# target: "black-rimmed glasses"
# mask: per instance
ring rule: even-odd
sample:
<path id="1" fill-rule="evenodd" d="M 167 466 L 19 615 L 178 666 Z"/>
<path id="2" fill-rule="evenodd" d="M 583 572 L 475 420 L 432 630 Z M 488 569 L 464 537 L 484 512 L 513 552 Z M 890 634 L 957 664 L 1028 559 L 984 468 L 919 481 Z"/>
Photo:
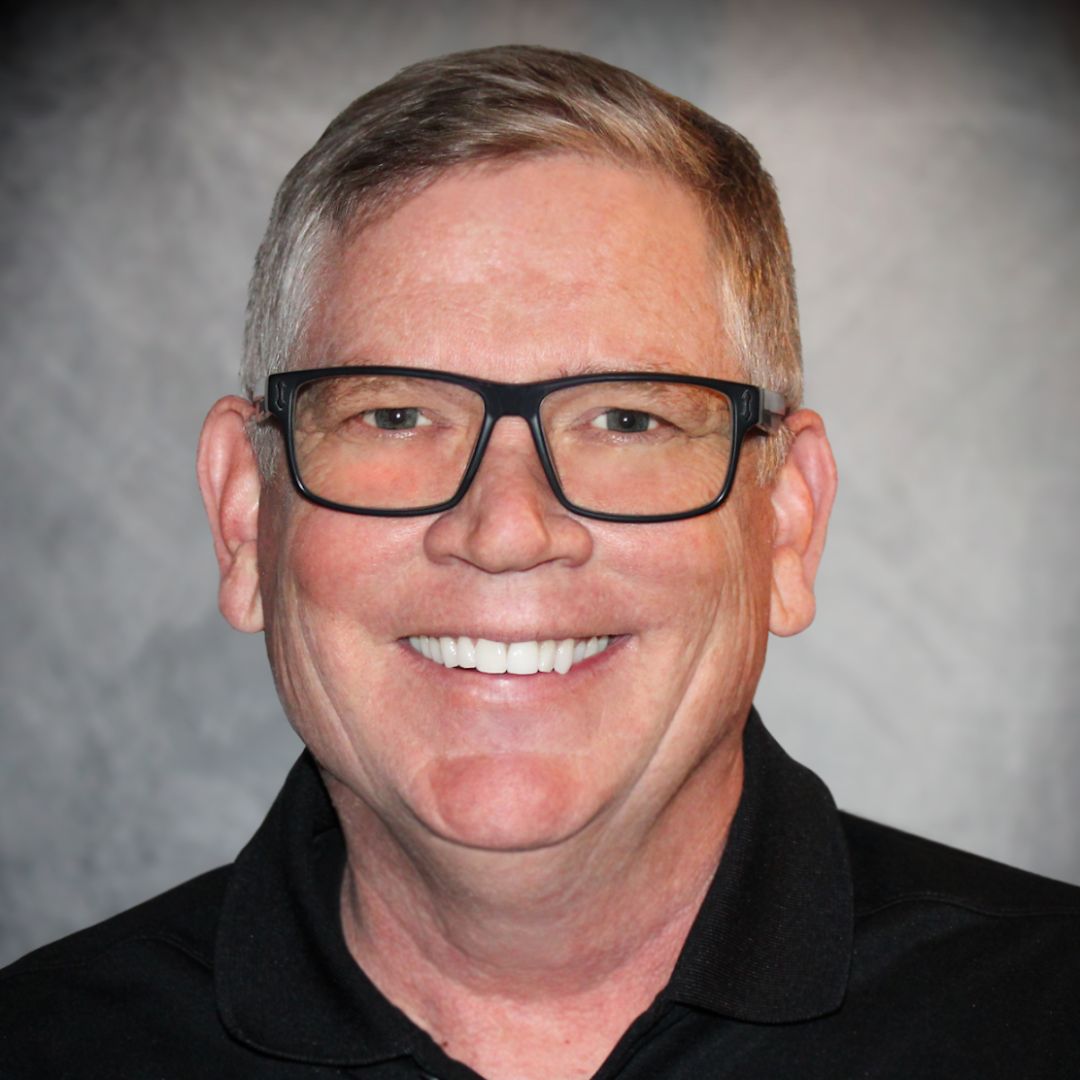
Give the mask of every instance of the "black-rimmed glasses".
<path id="1" fill-rule="evenodd" d="M 411 516 L 443 512 L 460 502 L 477 472 L 496 422 L 506 415 L 526 420 L 548 481 L 561 504 L 574 513 L 596 519 L 626 522 L 665 522 L 707 513 L 721 504 L 733 485 L 742 441 L 751 430 L 776 431 L 786 410 L 780 394 L 742 383 L 686 375 L 642 372 L 588 374 L 530 383 L 500 383 L 442 371 L 390 366 L 349 366 L 287 372 L 268 376 L 265 396 L 255 403 L 282 424 L 293 483 L 301 494 L 317 504 L 345 512 L 386 516 Z"/>

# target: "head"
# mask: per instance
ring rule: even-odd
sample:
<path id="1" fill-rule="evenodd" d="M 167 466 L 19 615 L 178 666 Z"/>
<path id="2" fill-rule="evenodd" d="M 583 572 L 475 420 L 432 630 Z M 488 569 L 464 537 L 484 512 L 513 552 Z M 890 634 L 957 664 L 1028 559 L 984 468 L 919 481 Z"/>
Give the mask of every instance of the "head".
<path id="1" fill-rule="evenodd" d="M 508 383 L 539 381 L 578 371 L 648 371 L 752 382 L 783 394 L 791 408 L 784 436 L 751 439 L 733 492 L 719 510 L 686 520 L 647 524 L 589 520 L 557 503 L 521 419 L 500 419 L 473 484 L 459 504 L 441 513 L 398 518 L 353 515 L 311 504 L 294 492 L 276 454 L 279 433 L 252 423 L 253 405 L 241 398 L 225 398 L 212 409 L 201 443 L 199 471 L 222 573 L 221 609 L 239 629 L 264 630 L 285 710 L 328 774 L 340 810 L 374 818 L 404 843 L 489 851 L 548 850 L 612 828 L 645 832 L 667 808 L 737 774 L 739 736 L 764 661 L 766 632 L 795 633 L 812 619 L 814 578 L 835 478 L 820 418 L 796 407 L 802 389 L 788 243 L 772 185 L 747 141 L 703 113 L 625 72 L 581 56 L 517 48 L 489 50 L 416 65 L 348 107 L 284 181 L 257 264 L 250 305 L 244 380 L 253 395 L 268 371 L 349 364 L 406 364 Z M 606 648 L 562 673 L 484 674 L 426 657 L 410 638 L 462 638 L 501 643 L 610 639 Z"/>

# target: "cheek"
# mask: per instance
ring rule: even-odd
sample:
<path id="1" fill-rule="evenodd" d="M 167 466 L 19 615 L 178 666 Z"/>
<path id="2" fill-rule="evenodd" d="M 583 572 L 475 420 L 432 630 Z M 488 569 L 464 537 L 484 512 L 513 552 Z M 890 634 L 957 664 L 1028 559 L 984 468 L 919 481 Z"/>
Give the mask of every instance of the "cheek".
<path id="1" fill-rule="evenodd" d="M 362 722 L 363 718 L 385 714 L 389 655 L 395 653 L 395 616 L 400 607 L 397 583 L 416 578 L 408 553 L 420 545 L 392 520 L 337 513 L 297 501 L 285 508 L 264 567 L 264 604 L 267 609 L 267 647 L 280 699 L 293 727 L 326 769 L 349 786 L 371 791 L 379 786 L 380 770 L 392 769 L 392 760 L 410 754 L 409 732 L 398 733 L 391 742 L 378 740 L 378 732 Z"/>
<path id="2" fill-rule="evenodd" d="M 722 624 L 767 604 L 769 576 L 767 554 L 757 531 L 741 527 L 741 521 L 721 517 L 726 506 L 719 513 L 662 526 L 654 533 L 643 527 L 639 537 L 630 536 L 618 554 L 626 585 L 638 595 L 644 627 L 654 629 L 679 628 L 685 633 L 707 634 L 714 624 Z"/>
<path id="3" fill-rule="evenodd" d="M 393 615 L 396 584 L 410 575 L 412 561 L 421 550 L 421 539 L 412 535 L 419 527 L 412 521 L 401 523 L 386 519 L 344 514 L 314 506 L 295 514 L 280 549 L 289 553 L 278 574 L 278 593 L 296 604 L 306 617 L 339 617 L 355 630 L 365 630 L 378 637 L 387 630 Z"/>
<path id="4" fill-rule="evenodd" d="M 771 582 L 771 544 L 769 523 L 761 512 L 758 501 L 747 500 L 750 505 L 734 503 L 724 508 L 732 511 L 731 518 L 718 522 L 719 526 L 708 542 L 712 552 L 711 561 L 703 557 L 695 561 L 699 567 L 709 567 L 691 587 L 697 590 L 696 614 L 707 624 L 701 656 L 701 670 L 713 672 L 716 686 L 736 695 L 740 687 L 753 689 L 760 674 L 766 648 Z"/>
<path id="5" fill-rule="evenodd" d="M 368 707 L 379 683 L 379 677 L 399 632 L 398 614 L 401 594 L 396 583 L 415 578 L 406 552 L 417 548 L 392 521 L 337 513 L 296 500 L 282 508 L 277 529 L 270 532 L 273 548 L 261 563 L 267 646 L 279 693 L 293 724 L 309 728 L 335 723 Z M 306 741 L 313 732 L 301 731 Z"/>
<path id="6" fill-rule="evenodd" d="M 661 713 L 692 713 L 707 728 L 705 717 L 744 715 L 765 658 L 771 572 L 769 531 L 765 519 L 734 500 L 714 514 L 664 527 L 646 539 L 644 534 L 631 551 L 629 538 L 619 558 L 626 584 L 639 598 L 641 644 L 654 660 L 652 671 L 667 671 L 667 678 L 639 687 Z M 686 737 L 692 752 L 700 735 L 678 724 L 668 739 Z"/>

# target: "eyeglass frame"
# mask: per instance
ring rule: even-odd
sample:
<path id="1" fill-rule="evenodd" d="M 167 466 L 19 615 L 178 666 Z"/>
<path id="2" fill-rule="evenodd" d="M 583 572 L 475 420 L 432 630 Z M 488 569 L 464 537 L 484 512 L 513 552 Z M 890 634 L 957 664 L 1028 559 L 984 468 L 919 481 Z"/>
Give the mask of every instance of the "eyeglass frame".
<path id="1" fill-rule="evenodd" d="M 292 483 L 300 495 L 316 505 L 341 512 L 380 517 L 414 517 L 445 512 L 461 503 L 479 469 L 496 423 L 506 415 L 525 419 L 549 485 L 558 502 L 570 512 L 593 520 L 648 524 L 688 519 L 712 512 L 725 501 L 733 485 L 743 442 L 749 433 L 758 429 L 769 435 L 777 433 L 788 410 L 782 394 L 750 384 L 677 373 L 633 371 L 595 372 L 532 382 L 510 383 L 488 380 L 441 370 L 386 365 L 349 365 L 271 373 L 266 379 L 264 395 L 252 399 L 257 411 L 255 422 L 274 418 L 282 428 Z M 732 447 L 727 474 L 719 494 L 711 502 L 687 511 L 648 515 L 620 514 L 586 509 L 571 502 L 561 488 L 539 415 L 542 402 L 549 394 L 568 387 L 613 381 L 624 382 L 664 382 L 700 386 L 723 393 L 732 403 Z M 299 388 L 325 377 L 376 375 L 426 378 L 461 386 L 477 394 L 484 403 L 484 418 L 472 452 L 453 497 L 440 503 L 418 508 L 394 509 L 364 508 L 338 503 L 315 494 L 304 483 L 297 461 L 294 418 Z"/>

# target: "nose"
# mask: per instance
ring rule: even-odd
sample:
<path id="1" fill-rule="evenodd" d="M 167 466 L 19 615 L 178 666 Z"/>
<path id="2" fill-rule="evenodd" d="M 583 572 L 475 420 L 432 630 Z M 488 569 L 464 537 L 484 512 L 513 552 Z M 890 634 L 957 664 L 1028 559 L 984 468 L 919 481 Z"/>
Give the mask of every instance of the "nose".
<path id="1" fill-rule="evenodd" d="M 574 517 L 559 503 L 551 489 L 525 420 L 515 417 L 505 417 L 497 421 L 476 476 L 461 503 L 436 518 L 424 536 L 427 556 L 437 562 L 460 560 L 488 573 L 528 570 L 551 562 L 579 566 L 590 558 L 593 542 L 591 532 L 582 519 Z"/>

